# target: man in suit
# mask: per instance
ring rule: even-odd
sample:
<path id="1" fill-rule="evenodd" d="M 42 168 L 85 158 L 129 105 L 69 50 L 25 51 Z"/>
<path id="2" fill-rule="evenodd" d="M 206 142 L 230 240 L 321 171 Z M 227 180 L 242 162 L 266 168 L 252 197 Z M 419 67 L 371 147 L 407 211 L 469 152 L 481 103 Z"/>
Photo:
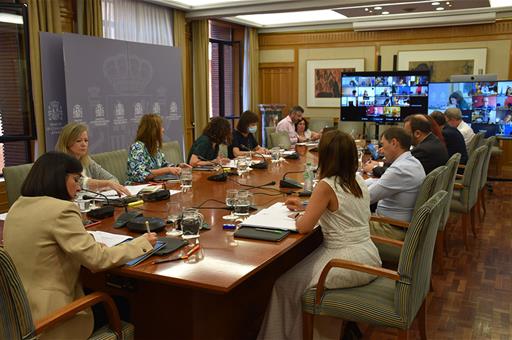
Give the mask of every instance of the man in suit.
<path id="1" fill-rule="evenodd" d="M 418 114 L 407 116 L 404 122 L 404 129 L 411 135 L 413 148 L 411 154 L 421 162 L 426 174 L 430 173 L 431 171 L 440 166 L 445 165 L 449 158 L 447 150 L 440 140 L 432 133 L 432 127 L 430 122 L 425 115 Z"/>
<path id="2" fill-rule="evenodd" d="M 444 137 L 449 158 L 456 153 L 460 153 L 461 157 L 460 164 L 466 164 L 468 157 L 466 145 L 464 141 L 464 137 L 458 129 L 447 124 L 445 116 L 441 111 L 435 111 L 430 114 L 431 116 L 441 128 L 443 136 Z"/>

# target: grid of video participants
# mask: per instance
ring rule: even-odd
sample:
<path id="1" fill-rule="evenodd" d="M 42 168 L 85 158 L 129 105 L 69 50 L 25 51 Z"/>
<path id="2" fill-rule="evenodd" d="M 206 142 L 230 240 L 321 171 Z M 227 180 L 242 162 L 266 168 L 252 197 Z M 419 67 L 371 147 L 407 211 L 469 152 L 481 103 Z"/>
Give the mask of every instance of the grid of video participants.
<path id="1" fill-rule="evenodd" d="M 428 76 L 413 75 L 403 76 L 394 75 L 378 76 L 357 76 L 343 75 L 342 80 L 342 90 L 341 107 L 360 107 L 365 108 L 365 113 L 367 117 L 376 116 L 383 116 L 385 120 L 398 121 L 403 114 L 403 108 L 422 108 L 426 103 L 426 97 L 428 94 Z"/>
<path id="2" fill-rule="evenodd" d="M 497 133 L 504 133 L 505 129 L 510 130 L 512 127 L 512 81 L 496 81 L 492 82 L 475 82 L 453 83 L 432 83 L 429 85 L 428 108 L 429 113 L 436 110 L 444 112 L 447 108 L 455 107 L 460 109 L 463 115 L 463 119 L 468 123 L 477 124 L 493 124 L 502 126 Z"/>

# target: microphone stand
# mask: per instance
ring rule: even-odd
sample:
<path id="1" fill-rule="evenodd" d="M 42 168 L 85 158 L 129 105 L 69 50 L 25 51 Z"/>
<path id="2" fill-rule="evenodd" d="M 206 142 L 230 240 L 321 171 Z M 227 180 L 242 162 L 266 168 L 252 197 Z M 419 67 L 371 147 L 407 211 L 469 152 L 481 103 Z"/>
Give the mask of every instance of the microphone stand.
<path id="1" fill-rule="evenodd" d="M 282 188 L 293 188 L 302 189 L 303 187 L 300 183 L 292 179 L 287 179 L 286 176 L 287 174 L 294 173 L 302 173 L 305 171 L 301 170 L 303 171 L 289 171 L 285 173 L 280 181 L 279 186 Z"/>
<path id="2" fill-rule="evenodd" d="M 114 208 L 110 203 L 110 201 L 107 196 L 101 193 L 93 191 L 86 189 L 81 189 L 81 191 L 92 193 L 96 195 L 104 197 L 106 201 L 106 206 L 105 206 L 91 210 L 87 213 L 87 215 L 93 218 L 100 219 L 102 219 L 113 216 L 114 212 Z"/>
<path id="3" fill-rule="evenodd" d="M 245 149 L 245 151 L 252 152 L 253 152 L 257 155 L 261 156 L 263 160 L 263 162 L 251 165 L 251 168 L 256 169 L 267 169 L 268 167 L 268 165 L 263 154 L 260 153 L 252 150 L 243 144 L 239 144 L 241 145 L 238 147 Z"/>

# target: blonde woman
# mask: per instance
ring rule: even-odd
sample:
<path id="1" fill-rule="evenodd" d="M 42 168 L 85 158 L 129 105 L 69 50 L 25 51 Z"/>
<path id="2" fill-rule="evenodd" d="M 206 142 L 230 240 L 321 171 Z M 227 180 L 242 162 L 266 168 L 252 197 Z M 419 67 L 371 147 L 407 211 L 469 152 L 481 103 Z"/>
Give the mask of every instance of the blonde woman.
<path id="1" fill-rule="evenodd" d="M 178 166 L 171 164 L 165 160 L 165 156 L 161 150 L 164 131 L 161 117 L 156 114 L 146 114 L 141 119 L 138 128 L 135 142 L 130 147 L 128 155 L 127 170 L 127 184 L 132 183 L 143 183 L 151 180 L 156 177 L 169 174 L 178 175 L 182 172 L 180 167 L 190 167 L 183 163 Z"/>
<path id="2" fill-rule="evenodd" d="M 81 162 L 83 169 L 80 186 L 84 189 L 95 191 L 111 189 L 115 190 L 119 194 L 130 195 L 130 192 L 123 186 L 119 182 L 117 178 L 104 169 L 89 156 L 88 151 L 88 146 L 89 142 L 87 125 L 80 123 L 72 122 L 63 127 L 55 148 L 58 151 L 66 153 L 76 158 Z"/>

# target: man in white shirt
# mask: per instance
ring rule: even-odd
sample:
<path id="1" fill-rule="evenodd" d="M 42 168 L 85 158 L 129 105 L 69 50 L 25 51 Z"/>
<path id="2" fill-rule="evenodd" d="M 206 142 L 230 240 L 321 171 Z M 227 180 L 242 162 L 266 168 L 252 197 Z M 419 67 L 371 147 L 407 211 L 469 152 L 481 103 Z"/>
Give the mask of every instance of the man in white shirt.
<path id="1" fill-rule="evenodd" d="M 467 148 L 471 140 L 475 134 L 471 127 L 462 120 L 462 114 L 459 108 L 449 108 L 445 111 L 445 115 L 447 124 L 458 129 L 463 136 Z"/>
<path id="2" fill-rule="evenodd" d="M 413 156 L 409 150 L 411 145 L 411 137 L 409 133 L 401 128 L 395 127 L 391 127 L 382 134 L 381 140 L 382 146 L 379 151 L 384 154 L 387 162 L 392 163 L 389 167 L 379 179 L 370 179 L 366 181 L 369 189 L 371 205 L 378 202 L 376 212 L 377 214 L 399 220 L 409 222 L 411 221 L 414 208 L 419 189 L 426 175 L 423 167 L 420 161 Z M 405 230 L 388 224 L 380 223 L 370 222 L 370 230 L 372 234 L 400 240 L 405 239 Z"/>
<path id="3" fill-rule="evenodd" d="M 276 132 L 287 132 L 289 136 L 291 144 L 294 144 L 302 141 L 298 135 L 295 128 L 295 123 L 301 119 L 304 112 L 303 108 L 300 106 L 295 106 L 290 109 L 289 114 L 278 123 L 276 127 Z"/>

